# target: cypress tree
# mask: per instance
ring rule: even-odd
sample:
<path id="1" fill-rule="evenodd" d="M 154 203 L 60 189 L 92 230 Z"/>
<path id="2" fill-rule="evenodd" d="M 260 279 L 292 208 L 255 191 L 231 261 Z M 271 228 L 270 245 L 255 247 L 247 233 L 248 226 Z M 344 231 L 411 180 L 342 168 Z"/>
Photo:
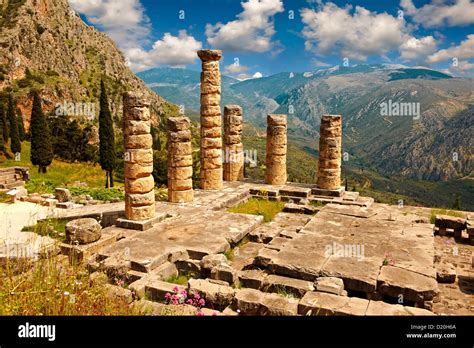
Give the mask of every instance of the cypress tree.
<path id="1" fill-rule="evenodd" d="M 5 145 L 3 137 L 3 130 L 2 132 L 3 126 L 3 118 L 1 114 L 0 115 L 0 154 L 4 154 L 6 150 L 5 147 Z M 0 114 L 1 112 L 2 108 L 1 110 L 0 108 Z"/>
<path id="2" fill-rule="evenodd" d="M 18 130 L 21 143 L 22 142 L 26 140 L 26 134 L 23 119 L 21 112 L 21 111 L 18 107 L 17 110 L 17 116 Z"/>
<path id="3" fill-rule="evenodd" d="M 47 173 L 47 168 L 52 162 L 53 158 L 53 154 L 50 131 L 41 107 L 41 101 L 38 94 L 35 90 L 33 93 L 33 105 L 31 117 L 30 131 L 31 135 L 31 154 L 30 156 L 32 164 L 39 166 L 38 171 L 40 173 Z"/>
<path id="4" fill-rule="evenodd" d="M 7 113 L 10 127 L 10 136 L 11 142 L 10 147 L 13 154 L 20 153 L 21 151 L 21 144 L 20 137 L 18 129 L 17 117 L 16 116 L 14 102 L 13 97 L 10 93 L 8 100 L 8 109 Z"/>
<path id="5" fill-rule="evenodd" d="M 2 118 L 2 129 L 1 129 L 3 137 L 3 142 L 6 144 L 8 142 L 9 138 L 9 131 L 8 122 L 6 117 L 6 113 L 5 106 L 0 100 L 0 118 Z"/>
<path id="6" fill-rule="evenodd" d="M 461 198 L 458 194 L 453 205 L 453 209 L 458 210 L 462 210 Z"/>
<path id="7" fill-rule="evenodd" d="M 115 168 L 116 155 L 115 154 L 115 144 L 113 124 L 108 102 L 107 94 L 104 82 L 101 80 L 100 108 L 99 117 L 99 139 L 100 143 L 99 150 L 99 160 L 102 169 L 106 171 L 106 188 L 113 187 L 113 171 Z"/>

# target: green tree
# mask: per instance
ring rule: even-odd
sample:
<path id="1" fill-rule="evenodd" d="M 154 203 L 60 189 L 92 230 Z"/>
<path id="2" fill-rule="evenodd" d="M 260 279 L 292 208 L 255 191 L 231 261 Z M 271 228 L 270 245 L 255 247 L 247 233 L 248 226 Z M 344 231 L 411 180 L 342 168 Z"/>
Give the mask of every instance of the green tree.
<path id="1" fill-rule="evenodd" d="M 43 113 L 41 105 L 41 100 L 38 94 L 35 90 L 33 93 L 33 105 L 31 117 L 30 131 L 31 135 L 31 161 L 33 165 L 39 165 L 38 172 L 41 173 L 47 173 L 47 167 L 52 163 L 53 157 L 53 152 L 50 133 L 46 118 Z"/>
<path id="2" fill-rule="evenodd" d="M 17 110 L 17 116 L 18 130 L 21 143 L 22 142 L 26 140 L 26 133 L 23 120 L 22 114 L 20 109 L 18 107 Z"/>
<path id="3" fill-rule="evenodd" d="M 453 205 L 453 209 L 458 210 L 462 210 L 461 198 L 458 194 Z"/>
<path id="4" fill-rule="evenodd" d="M 13 154 L 21 153 L 21 146 L 20 135 L 19 135 L 17 119 L 15 111 L 14 99 L 11 93 L 8 98 L 8 106 L 7 115 L 10 127 L 10 141 L 11 139 L 10 147 Z"/>
<path id="5" fill-rule="evenodd" d="M 2 132 L 3 138 L 3 142 L 6 143 L 8 142 L 9 138 L 9 130 L 8 123 L 6 115 L 5 105 L 0 100 L 0 117 L 2 120 L 2 128 L 0 131 Z"/>
<path id="6" fill-rule="evenodd" d="M 5 154 L 6 151 L 5 146 L 5 145 L 3 137 L 3 132 L 1 130 L 3 127 L 3 116 L 2 118 L 0 114 L 0 154 Z"/>
<path id="7" fill-rule="evenodd" d="M 113 178 L 113 172 L 115 168 L 116 161 L 115 146 L 115 141 L 113 123 L 109 107 L 107 93 L 104 82 L 101 81 L 100 107 L 99 118 L 99 140 L 100 144 L 99 149 L 99 161 L 102 169 L 106 171 L 106 188 L 114 187 Z"/>

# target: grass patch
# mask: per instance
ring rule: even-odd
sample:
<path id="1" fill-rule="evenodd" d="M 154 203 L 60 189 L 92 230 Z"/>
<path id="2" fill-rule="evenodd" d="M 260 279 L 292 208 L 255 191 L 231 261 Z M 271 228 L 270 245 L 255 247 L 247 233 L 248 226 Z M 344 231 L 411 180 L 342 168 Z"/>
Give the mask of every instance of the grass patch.
<path id="1" fill-rule="evenodd" d="M 0 192 L 0 203 L 6 203 L 11 201 L 11 196 L 7 195 L 6 192 Z"/>
<path id="2" fill-rule="evenodd" d="M 228 260 L 232 260 L 234 256 L 234 251 L 238 248 L 242 247 L 243 246 L 249 242 L 248 236 L 246 236 L 241 240 L 233 247 L 224 252 L 223 254 Z"/>
<path id="3" fill-rule="evenodd" d="M 58 257 L 38 260 L 35 264 L 10 262 L 0 268 L 0 315 L 13 316 L 58 316 L 93 315 L 97 316 L 108 315 L 132 315 L 137 313 L 123 300 L 110 297 L 104 284 L 90 283 L 89 274 L 84 267 L 70 266 L 66 261 L 62 263 Z"/>
<path id="4" fill-rule="evenodd" d="M 310 204 L 312 206 L 321 208 L 327 205 L 325 204 L 327 203 L 324 203 L 317 201 L 311 201 Z"/>
<path id="5" fill-rule="evenodd" d="M 465 218 L 465 215 L 459 211 L 446 209 L 440 209 L 436 208 L 438 209 L 433 209 L 431 210 L 430 221 L 431 224 L 435 224 L 436 216 L 437 215 L 446 215 L 456 217 Z"/>
<path id="6" fill-rule="evenodd" d="M 285 205 L 284 202 L 264 200 L 252 198 L 246 202 L 238 205 L 227 210 L 232 213 L 236 213 L 256 215 L 260 215 L 264 217 L 264 221 L 268 222 L 272 221 L 276 214 L 280 213 L 283 209 Z"/>
<path id="7" fill-rule="evenodd" d="M 67 219 L 48 219 L 39 221 L 36 225 L 23 227 L 22 231 L 27 232 L 33 232 L 39 235 L 43 236 L 47 236 L 51 238 L 55 239 L 61 242 L 66 242 L 66 237 L 65 230 L 66 224 L 71 220 Z"/>
<path id="8" fill-rule="evenodd" d="M 124 200 L 125 196 L 124 190 L 119 188 L 112 188 L 108 189 L 104 188 L 100 188 L 78 187 L 70 187 L 68 188 L 73 196 L 89 195 L 95 200 L 106 201 L 110 201 L 116 199 Z"/>
<path id="9" fill-rule="evenodd" d="M 52 163 L 48 168 L 48 172 L 45 174 L 38 173 L 36 166 L 32 166 L 30 159 L 30 142 L 22 142 L 21 160 L 17 161 L 10 159 L 6 160 L 0 164 L 0 168 L 17 166 L 30 167 L 30 180 L 26 185 L 28 192 L 47 193 L 54 193 L 54 189 L 57 187 L 71 186 L 78 182 L 86 183 L 90 187 L 105 187 L 105 173 L 98 164 L 86 163 L 69 163 L 54 159 Z M 116 182 L 116 186 L 120 186 L 124 184 Z"/>
<path id="10" fill-rule="evenodd" d="M 173 276 L 172 276 L 164 280 L 167 282 L 180 285 L 187 285 L 188 281 L 190 278 L 190 276 L 185 274 L 179 274 L 181 275 Z"/>

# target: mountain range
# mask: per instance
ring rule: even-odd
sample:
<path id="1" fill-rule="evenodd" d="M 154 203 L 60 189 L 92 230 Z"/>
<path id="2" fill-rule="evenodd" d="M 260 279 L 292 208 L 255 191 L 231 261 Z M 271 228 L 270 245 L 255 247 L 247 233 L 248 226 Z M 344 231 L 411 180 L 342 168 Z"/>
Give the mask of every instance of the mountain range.
<path id="1" fill-rule="evenodd" d="M 327 114 L 341 114 L 343 118 L 344 150 L 347 154 L 348 161 L 357 160 L 387 176 L 398 175 L 410 178 L 436 181 L 468 177 L 473 175 L 474 95 L 474 79 L 454 77 L 441 71 L 418 67 L 408 67 L 401 65 L 378 64 L 374 65 L 340 66 L 309 72 L 284 72 L 266 77 L 241 81 L 228 76 L 222 76 L 222 104 L 238 104 L 243 107 L 245 120 L 250 125 L 264 129 L 267 113 L 288 113 L 290 139 L 306 143 L 309 148 L 317 148 L 321 115 Z M 157 68 L 137 74 L 149 87 L 169 101 L 193 110 L 199 110 L 199 72 L 185 69 Z M 388 116 L 381 113 L 381 104 L 408 106 L 419 107 L 420 114 L 397 115 Z"/>

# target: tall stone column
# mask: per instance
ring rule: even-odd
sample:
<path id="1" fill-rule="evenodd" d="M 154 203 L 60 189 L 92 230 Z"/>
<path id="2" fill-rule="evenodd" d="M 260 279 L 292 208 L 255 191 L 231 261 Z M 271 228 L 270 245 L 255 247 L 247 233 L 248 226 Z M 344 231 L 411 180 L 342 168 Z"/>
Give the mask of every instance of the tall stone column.
<path id="1" fill-rule="evenodd" d="M 267 120 L 267 134 L 266 157 L 266 168 L 265 183 L 273 185 L 282 185 L 286 184 L 287 180 L 286 153 L 287 155 L 287 115 L 275 115 L 268 115 Z"/>
<path id="2" fill-rule="evenodd" d="M 324 115 L 321 120 L 319 151 L 318 178 L 317 183 L 317 188 L 321 191 L 318 193 L 324 193 L 324 190 L 338 192 L 342 193 L 343 189 L 341 186 L 341 157 L 342 135 L 342 117 L 339 115 Z M 328 195 L 337 195 L 329 192 Z"/>
<path id="3" fill-rule="evenodd" d="M 198 55 L 202 62 L 201 85 L 201 165 L 201 188 L 205 190 L 217 190 L 222 188 L 223 184 L 222 151 L 222 125 L 220 104 L 221 94 L 221 79 L 219 67 L 219 61 L 222 57 L 222 52 L 218 50 L 199 50 Z"/>
<path id="4" fill-rule="evenodd" d="M 224 168 L 224 181 L 241 181 L 244 177 L 244 158 L 243 145 L 241 140 L 242 128 L 242 108 L 237 105 L 227 105 L 224 109 L 224 140 L 225 148 L 224 155 L 225 153 Z"/>
<path id="5" fill-rule="evenodd" d="M 185 117 L 168 118 L 168 140 L 167 145 L 168 167 L 168 201 L 174 203 L 192 202 L 194 197 L 192 177 L 193 173 L 192 149 L 191 140 L 190 120 Z"/>
<path id="6" fill-rule="evenodd" d="M 125 154 L 124 158 L 125 174 L 125 218 L 134 221 L 142 221 L 152 219 L 155 215 L 155 203 L 153 171 L 153 162 L 152 137 L 150 133 L 150 114 L 149 107 L 150 103 L 144 95 L 133 92 L 126 92 L 123 97 L 123 129 Z"/>

